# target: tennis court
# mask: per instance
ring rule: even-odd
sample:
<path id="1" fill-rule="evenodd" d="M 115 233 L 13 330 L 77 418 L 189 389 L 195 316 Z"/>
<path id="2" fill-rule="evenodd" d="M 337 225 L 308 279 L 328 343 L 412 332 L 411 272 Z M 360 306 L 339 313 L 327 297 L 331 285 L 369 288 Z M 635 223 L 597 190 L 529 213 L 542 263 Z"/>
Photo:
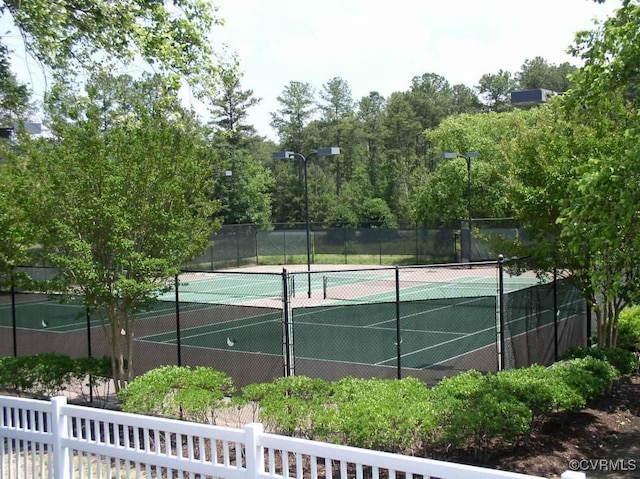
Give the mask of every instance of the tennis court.
<path id="1" fill-rule="evenodd" d="M 45 295 L 30 294 L 18 300 L 15 305 L 15 312 L 16 326 L 20 329 L 45 330 L 55 333 L 62 333 L 83 330 L 89 327 L 98 327 L 100 323 L 95 314 L 90 313 L 87 320 L 87 309 L 82 303 L 81 299 L 73 298 L 62 299 Z M 146 320 L 175 315 L 176 305 L 166 302 L 156 302 L 150 310 L 137 313 L 137 320 Z M 0 327 L 13 327 L 13 307 L 10 303 L 0 304 Z M 195 311 L 212 308 L 211 304 L 187 303 L 181 306 L 182 311 Z"/>
<path id="2" fill-rule="evenodd" d="M 532 275 L 506 276 L 498 280 L 495 263 L 491 266 L 468 268 L 390 268 L 279 272 L 188 272 L 179 277 L 178 290 L 163 294 L 151 310 L 139 314 L 135 334 L 137 364 L 143 364 L 145 370 L 177 361 L 192 365 L 210 365 L 243 377 L 245 383 L 266 380 L 258 374 L 275 375 L 292 373 L 327 377 L 326 370 L 336 374 L 392 377 L 396 370 L 411 370 L 420 374 L 443 370 L 473 368 L 490 371 L 499 368 L 500 334 L 507 334 L 514 346 L 504 353 L 515 357 L 514 364 L 521 360 L 516 349 L 529 347 L 534 337 L 547 344 L 553 336 L 554 321 L 572 318 L 584 311 L 583 300 L 574 294 L 562 293 L 555 304 L 551 289 Z M 17 327 L 23 331 L 23 341 L 43 342 L 41 334 L 62 333 L 59 341 L 82 341 L 81 331 L 98 326 L 96 314 L 88 315 L 80 300 L 64 302 L 48 300 L 43 296 L 32 300 L 26 295 L 15 306 Z M 11 304 L 0 304 L 0 327 L 12 327 Z M 542 289 L 544 298 L 533 298 L 529 292 Z M 506 312 L 501 311 L 500 297 L 505 298 Z M 526 353 L 526 360 L 532 360 L 536 354 Z M 88 341 L 96 342 L 101 334 Z M 517 344 L 516 337 L 525 338 Z"/>

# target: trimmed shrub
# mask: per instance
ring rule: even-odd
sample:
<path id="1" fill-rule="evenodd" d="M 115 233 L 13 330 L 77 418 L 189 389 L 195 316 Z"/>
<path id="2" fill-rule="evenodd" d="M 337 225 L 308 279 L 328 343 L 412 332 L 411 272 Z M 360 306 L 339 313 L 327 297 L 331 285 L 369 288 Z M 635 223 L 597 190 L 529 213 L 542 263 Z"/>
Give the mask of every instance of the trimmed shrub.
<path id="1" fill-rule="evenodd" d="M 514 396 L 504 389 L 492 387 L 493 379 L 473 370 L 455 376 L 442 379 L 433 389 L 436 410 L 440 417 L 445 440 L 456 446 L 460 446 L 471 440 L 477 454 L 481 450 L 494 439 L 512 439 L 528 433 L 532 418 L 532 411 Z"/>
<path id="2" fill-rule="evenodd" d="M 625 375 L 630 374 L 637 370 L 638 364 L 638 360 L 636 356 L 633 352 L 619 348 L 613 348 L 597 347 L 593 348 L 583 347 L 574 347 L 567 350 L 561 357 L 562 360 L 590 357 L 606 361 L 614 367 L 618 371 L 619 375 Z"/>
<path id="3" fill-rule="evenodd" d="M 618 325 L 617 347 L 634 352 L 640 351 L 640 305 L 634 305 L 624 308 L 620 313 Z"/>
<path id="4" fill-rule="evenodd" d="M 417 445 L 424 447 L 434 441 L 438 423 L 429 390 L 419 379 L 409 378 L 398 380 L 344 378 L 334 384 L 333 404 L 329 410 L 334 412 L 332 423 L 336 437 L 340 443 L 353 446 L 399 453 L 408 451 Z"/>
<path id="5" fill-rule="evenodd" d="M 126 388 L 119 392 L 118 397 L 122 410 L 127 412 L 178 418 L 204 423 L 215 423 L 215 410 L 225 406 L 225 398 L 233 394 L 236 390 L 232 379 L 224 373 L 208 367 L 197 367 L 193 369 L 188 367 L 164 366 L 150 371 L 138 377 L 128 384 Z"/>
<path id="6" fill-rule="evenodd" d="M 73 359 L 68 356 L 56 353 L 45 353 L 28 356 L 14 357 L 0 357 L 0 388 L 10 389 L 39 398 L 48 398 L 67 390 L 74 381 L 84 381 L 86 377 L 92 375 L 92 387 L 110 377 L 110 362 L 107 357 L 102 359 L 92 358 L 85 358 Z"/>
<path id="7" fill-rule="evenodd" d="M 546 415 L 554 411 L 568 410 L 572 411 L 581 409 L 584 405 L 584 398 L 570 387 L 556 375 L 554 375 L 548 368 L 538 365 L 528 367 L 502 371 L 490 377 L 490 381 L 496 390 L 503 390 L 512 395 L 519 401 L 526 405 L 532 412 L 533 420 L 541 419 Z"/>
<path id="8" fill-rule="evenodd" d="M 260 406 L 259 418 L 275 431 L 282 434 L 313 439 L 318 439 L 326 434 L 326 425 L 328 418 L 325 417 L 325 406 L 330 400 L 331 388 L 329 383 L 321 379 L 313 379 L 303 376 L 291 376 L 278 379 L 271 383 L 264 383 L 248 385 L 242 391 L 243 398 L 247 401 L 257 401 Z"/>
<path id="9" fill-rule="evenodd" d="M 549 370 L 553 372 L 553 378 L 562 381 L 572 389 L 584 399 L 584 405 L 588 401 L 605 393 L 611 384 L 611 382 L 619 377 L 618 371 L 610 364 L 607 361 L 588 356 L 584 358 L 579 358 L 557 363 Z"/>

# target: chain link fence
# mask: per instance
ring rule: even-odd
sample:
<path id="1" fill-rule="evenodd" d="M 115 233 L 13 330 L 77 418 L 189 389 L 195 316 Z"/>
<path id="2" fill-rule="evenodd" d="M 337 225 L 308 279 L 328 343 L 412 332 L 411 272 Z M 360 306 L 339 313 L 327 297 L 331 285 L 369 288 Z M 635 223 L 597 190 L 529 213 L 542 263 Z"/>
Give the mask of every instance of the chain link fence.
<path id="1" fill-rule="evenodd" d="M 335 380 L 346 376 L 393 378 L 412 376 L 432 383 L 445 376 L 471 369 L 488 372 L 534 364 L 551 364 L 569 347 L 587 345 L 587 316 L 585 302 L 567 277 L 541 280 L 531 273 L 509 275 L 502 261 L 465 264 L 344 269 L 325 271 L 283 271 L 270 273 L 191 271 L 177 277 L 172 291 L 160 297 L 151 310 L 140 313 L 135 323 L 134 360 L 136 375 L 163 365 L 208 366 L 227 372 L 239 386 L 294 374 Z M 55 296 L 22 291 L 17 281 L 0 296 L 0 326 L 3 330 L 0 346 L 1 355 L 28 355 L 53 351 L 74 357 L 89 356 L 101 357 L 109 354 L 97 312 L 85 309 L 81 298 Z M 32 275 L 49 279 L 55 272 L 34 268 Z M 29 274 L 29 268 L 22 268 L 21 274 Z"/>
<path id="2" fill-rule="evenodd" d="M 311 264 L 351 264 L 355 263 L 378 264 L 441 264 L 458 262 L 490 260 L 498 256 L 491 251 L 491 239 L 497 236 L 513 239 L 524 237 L 524 232 L 511 220 L 475 219 L 472 224 L 471 241 L 469 245 L 461 243 L 461 225 L 436 228 L 412 228 L 408 229 L 382 228 L 372 225 L 360 228 L 328 227 L 313 223 L 309 225 Z M 252 265 L 303 263 L 307 256 L 306 223 L 274 224 L 272 229 L 261 229 L 256 225 L 225 225 L 213 236 L 211 246 L 201 255 L 183 267 L 190 270 L 205 269 L 211 270 Z"/>

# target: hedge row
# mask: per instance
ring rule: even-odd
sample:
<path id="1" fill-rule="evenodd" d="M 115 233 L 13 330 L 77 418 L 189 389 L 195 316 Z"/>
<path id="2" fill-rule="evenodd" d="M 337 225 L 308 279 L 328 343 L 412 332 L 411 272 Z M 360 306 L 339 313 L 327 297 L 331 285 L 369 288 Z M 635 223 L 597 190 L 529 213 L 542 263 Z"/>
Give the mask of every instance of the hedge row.
<path id="1" fill-rule="evenodd" d="M 615 379 L 629 372 L 635 356 L 627 351 L 604 351 L 586 348 L 573 350 L 578 357 L 557 363 L 551 368 L 536 366 L 487 374 L 471 371 L 445 378 L 431 389 L 415 378 L 395 380 L 346 378 L 332 382 L 300 376 L 282 378 L 273 382 L 248 385 L 238 393 L 231 380 L 223 373 L 206 368 L 189 369 L 171 366 L 152 371 L 134 380 L 118 397 L 124 411 L 186 418 L 210 423 L 217 408 L 259 403 L 259 418 L 269 429 L 282 434 L 365 448 L 404 453 L 428 455 L 433 448 L 447 448 L 451 446 L 473 446 L 478 453 L 496 441 L 509 442 L 522 438 L 529 434 L 554 412 L 581 410 L 589 400 L 605 393 Z"/>
<path id="2" fill-rule="evenodd" d="M 73 359 L 68 356 L 56 353 L 45 353 L 30 356 L 12 357 L 14 356 L 0 357 L 0 388 L 14 391 L 22 395 L 26 395 L 38 398 L 48 398 L 72 387 L 79 386 L 78 394 L 84 394 L 83 388 L 94 390 L 100 385 L 108 381 L 111 376 L 111 366 L 109 358 L 79 358 Z"/>

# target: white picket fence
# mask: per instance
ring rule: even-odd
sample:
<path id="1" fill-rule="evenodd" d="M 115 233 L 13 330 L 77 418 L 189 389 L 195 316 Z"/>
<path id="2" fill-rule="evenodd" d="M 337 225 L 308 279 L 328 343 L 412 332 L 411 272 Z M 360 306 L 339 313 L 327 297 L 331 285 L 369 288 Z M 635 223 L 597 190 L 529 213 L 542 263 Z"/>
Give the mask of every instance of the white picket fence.
<path id="1" fill-rule="evenodd" d="M 325 479 L 411 479 L 415 478 L 466 479 L 535 479 L 532 476 L 312 441 L 265 433 L 261 424 L 253 423 L 239 429 L 199 424 L 67 404 L 66 398 L 58 397 L 45 401 L 0 396 L 0 434 L 1 478 L 6 479 L 41 478 L 61 479 L 76 478 L 194 478 L 265 479 L 270 478 Z M 585 479 L 585 474 L 568 471 L 562 475 L 562 479 Z"/>

